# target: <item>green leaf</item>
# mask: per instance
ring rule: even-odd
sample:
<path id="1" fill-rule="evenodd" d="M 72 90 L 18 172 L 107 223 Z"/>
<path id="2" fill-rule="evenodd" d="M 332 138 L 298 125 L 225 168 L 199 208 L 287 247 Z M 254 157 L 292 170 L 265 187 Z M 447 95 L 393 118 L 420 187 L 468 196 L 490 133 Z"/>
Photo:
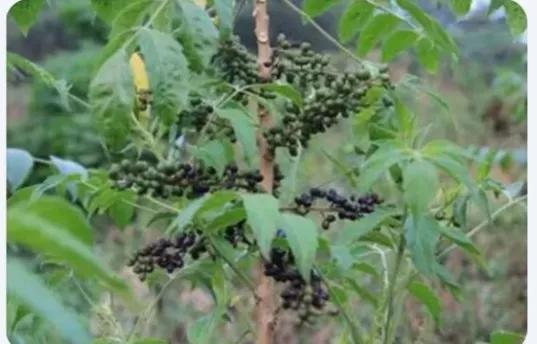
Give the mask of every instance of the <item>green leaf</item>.
<path id="1" fill-rule="evenodd" d="M 54 196 L 43 196 L 35 201 L 17 202 L 16 209 L 27 212 L 38 217 L 44 218 L 52 225 L 61 230 L 67 230 L 68 234 L 82 243 L 89 246 L 93 245 L 94 239 L 94 233 L 83 212 L 78 208 L 72 205 L 63 198 Z"/>
<path id="2" fill-rule="evenodd" d="M 412 46 L 415 43 L 419 36 L 415 31 L 411 30 L 400 30 L 395 32 L 388 37 L 384 43 L 383 47 L 382 56 L 383 61 L 389 61 L 391 60 L 400 53 Z"/>
<path id="3" fill-rule="evenodd" d="M 218 215 L 211 219 L 207 227 L 208 231 L 214 232 L 219 230 L 236 224 L 242 221 L 246 218 L 246 213 L 243 207 L 239 208 L 234 208 L 230 210 L 226 209 L 224 210 Z"/>
<path id="4" fill-rule="evenodd" d="M 219 175 L 221 175 L 228 164 L 234 160 L 234 154 L 233 147 L 229 141 L 230 140 L 212 140 L 200 146 L 192 146 L 192 154 L 202 161 L 208 166 L 214 167 L 218 172 Z"/>
<path id="5" fill-rule="evenodd" d="M 357 187 L 356 172 L 349 168 L 349 167 L 346 163 L 341 161 L 335 157 L 330 154 L 330 153 L 323 149 L 322 148 L 322 152 L 325 157 L 333 164 L 336 169 L 338 173 L 342 174 L 353 187 Z"/>
<path id="6" fill-rule="evenodd" d="M 19 188 L 24 182 L 27 178 L 31 172 L 33 167 L 34 162 L 33 158 L 27 151 L 19 149 L 11 148 L 6 149 L 6 158 L 7 166 L 6 173 L 8 185 L 11 192 L 13 192 Z"/>
<path id="7" fill-rule="evenodd" d="M 211 339 L 215 334 L 216 326 L 221 319 L 224 311 L 218 309 L 214 312 L 209 314 L 198 319 L 194 322 L 190 323 L 187 328 L 187 333 L 188 343 L 193 344 L 207 344 L 212 342 Z"/>
<path id="8" fill-rule="evenodd" d="M 374 107 L 368 107 L 363 109 L 353 117 L 352 123 L 352 130 L 355 144 L 361 151 L 366 152 L 369 150 L 371 144 L 370 140 L 369 131 L 369 124 L 373 116 L 377 113 L 377 109 Z"/>
<path id="9" fill-rule="evenodd" d="M 182 25 L 180 34 L 182 43 L 185 50 L 185 55 L 190 55 L 189 61 L 198 65 L 205 66 L 209 65 L 212 57 L 216 51 L 218 32 L 207 12 L 197 5 L 191 0 L 177 0 L 176 2 L 181 10 L 181 18 Z"/>
<path id="10" fill-rule="evenodd" d="M 316 225 L 312 220 L 304 217 L 292 214 L 282 214 L 280 221 L 280 225 L 286 234 L 287 239 L 291 250 L 295 258 L 298 269 L 305 280 L 309 281 L 313 264 L 318 246 L 318 233 Z"/>
<path id="11" fill-rule="evenodd" d="M 428 215 L 420 214 L 419 218 L 410 214 L 404 224 L 405 237 L 415 266 L 422 274 L 429 276 L 435 274 L 435 249 L 438 238 L 438 225 L 436 221 Z"/>
<path id="12" fill-rule="evenodd" d="M 361 56 L 365 56 L 376 44 L 397 27 L 400 22 L 399 18 L 391 14 L 387 13 L 381 13 L 372 18 L 365 26 L 359 37 L 359 43 L 357 49 L 357 53 Z"/>
<path id="13" fill-rule="evenodd" d="M 134 344 L 169 344 L 169 342 L 165 340 L 154 338 L 146 338 L 142 339 L 136 339 L 131 343 Z"/>
<path id="14" fill-rule="evenodd" d="M 118 227 L 122 229 L 129 225 L 133 217 L 135 212 L 135 208 L 132 204 L 136 203 L 136 194 L 131 191 L 126 191 L 117 193 L 116 201 L 108 208 L 108 215 L 112 218 L 114 222 Z"/>
<path id="15" fill-rule="evenodd" d="M 10 68 L 17 68 L 39 80 L 49 87 L 53 87 L 56 81 L 53 75 L 43 68 L 22 56 L 8 51 L 7 56 L 7 63 Z"/>
<path id="16" fill-rule="evenodd" d="M 64 228 L 37 213 L 30 212 L 24 208 L 16 207 L 8 210 L 7 219 L 7 232 L 8 242 L 22 245 L 39 253 L 52 256 L 57 259 L 59 259 L 70 266 L 78 273 L 84 276 L 98 279 L 106 286 L 112 290 L 124 293 L 127 289 L 125 283 L 110 270 L 103 265 L 95 255 L 91 252 L 89 247 L 71 234 L 75 230 L 71 228 L 74 224 L 69 223 L 69 228 Z M 67 209 L 59 208 L 58 213 Z"/>
<path id="17" fill-rule="evenodd" d="M 520 35 L 526 31 L 527 25 L 527 18 L 526 14 L 524 10 L 516 1 L 510 0 L 506 0 L 504 5 L 506 13 L 507 23 L 513 35 Z"/>
<path id="18" fill-rule="evenodd" d="M 293 102 L 296 105 L 301 108 L 303 107 L 303 100 L 301 95 L 299 91 L 291 85 L 287 84 L 279 83 L 270 83 L 262 86 L 264 90 L 270 91 L 287 98 Z"/>
<path id="19" fill-rule="evenodd" d="M 379 209 L 374 212 L 365 216 L 362 218 L 344 227 L 341 233 L 338 237 L 337 242 L 341 244 L 347 244 L 351 242 L 355 241 L 359 239 L 377 228 L 390 218 L 399 214 L 399 210 L 391 209 L 386 210 L 382 209 Z"/>
<path id="20" fill-rule="evenodd" d="M 50 157 L 51 162 L 56 168 L 60 174 L 65 176 L 72 175 L 78 175 L 84 177 L 84 178 L 88 176 L 88 172 L 86 168 L 76 162 L 69 160 L 62 159 L 54 156 Z"/>
<path id="21" fill-rule="evenodd" d="M 189 74 L 188 63 L 184 55 L 182 46 L 170 35 L 155 30 L 145 29 L 139 33 L 139 42 L 149 76 L 151 87 L 154 95 L 153 106 L 154 113 L 168 125 L 176 120 L 178 110 L 184 107 L 189 91 Z"/>
<path id="22" fill-rule="evenodd" d="M 496 331 L 491 334 L 491 344 L 522 344 L 524 341 L 524 336 L 520 334 L 512 332 L 504 331 Z"/>
<path id="23" fill-rule="evenodd" d="M 127 53 L 123 50 L 120 50 L 113 55 L 104 63 L 91 83 L 89 90 L 89 100 L 98 125 L 103 133 L 105 138 L 113 148 L 118 148 L 125 143 L 126 139 L 129 135 L 131 127 L 131 116 L 134 103 L 135 95 L 132 76 L 130 70 Z"/>
<path id="24" fill-rule="evenodd" d="M 315 17 L 320 15 L 327 11 L 330 7 L 335 6 L 338 2 L 339 4 L 339 0 L 305 0 L 303 4 L 303 11 L 312 17 Z"/>
<path id="25" fill-rule="evenodd" d="M 365 301 L 368 302 L 376 308 L 378 304 L 378 300 L 376 296 L 365 288 L 359 285 L 356 281 L 356 280 L 349 278 L 348 277 L 345 281 L 355 293 Z"/>
<path id="26" fill-rule="evenodd" d="M 383 174 L 393 165 L 403 161 L 408 158 L 408 154 L 406 152 L 399 148 L 390 144 L 380 148 L 371 155 L 365 162 L 360 171 L 360 175 L 358 187 L 363 191 L 368 191 L 375 181 Z"/>
<path id="27" fill-rule="evenodd" d="M 133 0 L 91 0 L 91 4 L 97 13 L 98 16 L 106 22 L 110 24 L 116 17 L 120 11 L 128 6 Z"/>
<path id="28" fill-rule="evenodd" d="M 228 107 L 226 108 L 216 110 L 219 117 L 228 120 L 233 128 L 236 137 L 242 148 L 243 153 L 246 159 L 249 163 L 251 165 L 257 156 L 256 131 L 253 120 L 242 107 Z"/>
<path id="29" fill-rule="evenodd" d="M 128 3 L 125 7 L 121 9 L 117 15 L 113 20 L 111 24 L 112 28 L 111 27 L 110 39 L 114 38 L 128 30 L 130 30 L 134 27 L 140 25 L 148 11 L 153 3 L 153 0 L 135 0 Z"/>
<path id="30" fill-rule="evenodd" d="M 277 231 L 277 222 L 280 216 L 279 213 L 279 209 L 278 200 L 272 196 L 267 194 L 244 194 L 242 197 L 247 216 L 247 222 L 251 228 L 261 252 L 268 259 L 272 241 Z"/>
<path id="31" fill-rule="evenodd" d="M 344 43 L 352 39 L 362 28 L 365 24 L 371 17 L 373 13 L 374 9 L 373 5 L 365 0 L 359 0 L 350 2 L 342 16 L 339 22 L 338 32 L 340 40 Z"/>
<path id="32" fill-rule="evenodd" d="M 42 9 L 45 3 L 45 0 L 19 0 L 10 8 L 9 14 L 15 21 L 22 33 L 26 36 L 30 29 L 34 24 L 37 20 Z"/>
<path id="33" fill-rule="evenodd" d="M 74 343 L 91 343 L 91 337 L 89 333 L 78 320 L 79 314 L 73 312 L 65 308 L 58 297 L 48 289 L 46 285 L 36 275 L 32 273 L 18 260 L 12 258 L 8 260 L 7 269 L 7 291 L 9 299 L 15 297 L 42 319 L 52 325 L 59 335 L 68 341 Z"/>
<path id="34" fill-rule="evenodd" d="M 216 10 L 218 21 L 218 26 L 221 32 L 224 36 L 228 36 L 232 32 L 233 22 L 233 12 L 234 0 L 214 0 L 214 5 Z"/>
<path id="35" fill-rule="evenodd" d="M 411 17 L 428 33 L 432 32 L 432 23 L 433 19 L 429 16 L 412 0 L 396 0 L 397 4 L 403 9 L 410 14 Z"/>
<path id="36" fill-rule="evenodd" d="M 405 202 L 415 216 L 422 212 L 426 212 L 429 205 L 434 198 L 436 194 L 439 182 L 437 172 L 435 166 L 425 160 L 414 160 L 406 165 L 403 170 L 403 182 L 404 198 Z"/>
<path id="37" fill-rule="evenodd" d="M 472 2 L 472 0 L 451 0 L 451 6 L 453 10 L 458 16 L 462 16 L 468 13 L 471 8 Z"/>
<path id="38" fill-rule="evenodd" d="M 477 177 L 477 181 L 482 181 L 486 178 L 487 178 L 490 172 L 493 163 L 497 155 L 498 151 L 494 149 L 488 149 L 488 150 L 481 162 L 478 169 Z"/>
<path id="39" fill-rule="evenodd" d="M 424 37 L 417 42 L 416 48 L 416 52 L 418 57 L 419 62 L 426 68 L 426 70 L 432 73 L 436 72 L 438 68 L 439 60 L 438 52 L 435 47 L 433 42 L 429 39 Z"/>
<path id="40" fill-rule="evenodd" d="M 440 317 L 442 309 L 441 301 L 434 291 L 424 284 L 419 282 L 413 282 L 407 287 L 409 292 L 421 302 L 426 308 L 433 318 L 437 323 L 440 321 Z"/>
<path id="41" fill-rule="evenodd" d="M 487 14 L 488 15 L 492 14 L 494 12 L 503 6 L 506 0 L 491 0 Z"/>
<path id="42" fill-rule="evenodd" d="M 337 266 L 342 272 L 346 272 L 351 268 L 354 263 L 354 258 L 348 246 L 344 244 L 334 245 L 330 246 L 331 257 L 335 262 Z"/>

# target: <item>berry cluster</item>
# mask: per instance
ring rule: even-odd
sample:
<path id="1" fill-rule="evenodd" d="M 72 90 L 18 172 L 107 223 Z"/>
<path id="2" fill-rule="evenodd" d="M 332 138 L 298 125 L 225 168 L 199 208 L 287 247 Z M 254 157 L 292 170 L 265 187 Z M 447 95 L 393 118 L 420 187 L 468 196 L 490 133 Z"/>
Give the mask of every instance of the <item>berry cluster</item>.
<path id="1" fill-rule="evenodd" d="M 214 168 L 191 164 L 181 163 L 162 163 L 156 164 L 141 160 L 137 161 L 124 160 L 120 163 L 112 165 L 108 175 L 114 180 L 115 186 L 120 189 L 134 188 L 138 193 L 164 198 L 185 196 L 190 199 L 198 198 L 209 192 L 222 189 L 233 190 L 242 190 L 250 192 L 260 192 L 259 185 L 263 178 L 259 171 L 240 172 L 236 165 L 228 165 L 220 177 Z M 283 176 L 278 166 L 275 166 L 275 174 L 276 178 L 275 187 L 279 186 Z"/>
<path id="2" fill-rule="evenodd" d="M 311 315 L 318 315 L 324 307 L 329 299 L 329 295 L 322 285 L 320 276 L 312 270 L 309 283 L 305 281 L 296 268 L 294 258 L 291 252 L 276 248 L 272 248 L 270 256 L 270 261 L 264 263 L 265 275 L 270 277 L 279 282 L 286 283 L 281 295 L 283 309 L 291 309 L 298 312 L 301 322 L 309 322 Z"/>
<path id="3" fill-rule="evenodd" d="M 260 83 L 260 79 L 258 75 L 258 71 L 256 58 L 242 45 L 241 45 L 237 36 L 234 36 L 229 39 L 224 40 L 220 45 L 218 50 L 212 60 L 213 63 L 220 72 L 224 81 L 239 86 L 255 84 Z"/>
<path id="4" fill-rule="evenodd" d="M 280 125 L 268 130 L 264 134 L 272 152 L 278 147 L 287 147 L 292 157 L 297 155 L 299 146 L 306 147 L 313 135 L 324 132 L 329 128 L 337 124 L 339 119 L 348 117 L 363 107 L 372 106 L 366 96 L 372 87 L 379 86 L 388 89 L 393 87 L 390 83 L 390 79 L 386 68 L 380 69 L 380 74 L 375 77 L 366 69 L 351 73 L 336 74 L 326 70 L 329 63 L 328 57 L 314 52 L 309 43 L 293 44 L 286 40 L 281 34 L 278 38 L 278 45 L 275 50 L 272 74 L 273 78 L 289 82 L 302 91 L 305 101 L 302 110 L 289 101 L 285 108 L 285 114 Z M 393 106 L 391 99 L 384 97 L 382 106 Z"/>
<path id="5" fill-rule="evenodd" d="M 169 273 L 173 273 L 175 270 L 183 267 L 185 262 L 187 253 L 195 260 L 199 258 L 203 253 L 207 252 L 207 247 L 205 239 L 194 232 L 195 231 L 191 231 L 180 234 L 173 239 L 162 238 L 155 242 L 148 245 L 136 253 L 129 261 L 127 265 L 133 267 L 133 271 L 138 275 L 140 280 L 144 281 L 149 273 L 153 272 L 156 266 L 166 270 Z"/>
<path id="6" fill-rule="evenodd" d="M 335 190 L 331 189 L 327 191 L 319 188 L 312 188 L 307 192 L 295 198 L 295 203 L 296 207 L 294 210 L 297 214 L 305 215 L 311 211 L 314 203 L 318 200 L 323 200 L 329 203 L 329 207 L 322 211 L 330 213 L 324 217 L 322 224 L 323 229 L 328 230 L 331 224 L 336 221 L 336 215 L 341 219 L 355 220 L 360 218 L 367 214 L 371 213 L 375 210 L 375 206 L 381 204 L 382 202 L 378 195 L 374 193 L 358 197 L 354 196 L 346 197 L 340 194 Z"/>

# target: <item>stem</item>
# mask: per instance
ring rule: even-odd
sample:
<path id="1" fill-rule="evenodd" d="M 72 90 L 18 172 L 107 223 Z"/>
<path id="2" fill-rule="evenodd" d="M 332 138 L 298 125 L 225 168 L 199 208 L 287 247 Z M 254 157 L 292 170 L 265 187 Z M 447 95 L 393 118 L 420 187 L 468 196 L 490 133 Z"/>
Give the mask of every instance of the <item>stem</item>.
<path id="1" fill-rule="evenodd" d="M 274 312 L 273 287 L 271 279 L 263 274 L 263 259 L 260 260 L 258 268 L 258 274 L 256 294 L 258 298 L 255 311 L 256 325 L 256 344 L 269 344 L 273 342 L 274 322 Z M 269 81 L 271 74 L 270 70 L 271 62 L 271 51 L 269 35 L 269 19 L 267 5 L 268 0 L 253 0 L 254 9 L 253 14 L 255 22 L 255 34 L 257 41 L 258 59 L 258 73 L 262 81 Z M 260 158 L 260 172 L 263 177 L 261 185 L 265 192 L 272 193 L 273 185 L 273 158 L 269 151 L 267 143 L 264 138 L 260 129 L 257 134 L 257 142 Z M 258 112 L 261 128 L 266 128 L 271 127 L 271 119 L 267 110 L 258 105 Z"/>
<path id="2" fill-rule="evenodd" d="M 389 284 L 389 288 L 387 298 L 387 313 L 386 320 L 384 328 L 384 339 L 383 343 L 388 344 L 389 334 L 393 313 L 394 301 L 395 287 L 400 269 L 401 263 L 403 258 L 406 245 L 404 234 L 401 234 L 394 270 L 390 279 Z"/>

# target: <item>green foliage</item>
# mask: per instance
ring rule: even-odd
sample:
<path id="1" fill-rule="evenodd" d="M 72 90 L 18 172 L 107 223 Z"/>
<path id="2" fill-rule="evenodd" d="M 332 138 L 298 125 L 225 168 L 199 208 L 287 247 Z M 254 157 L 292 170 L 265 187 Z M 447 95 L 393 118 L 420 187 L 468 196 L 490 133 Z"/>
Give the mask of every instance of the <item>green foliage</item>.
<path id="1" fill-rule="evenodd" d="M 256 239 L 261 253 L 266 257 L 268 257 L 272 242 L 272 241 L 276 234 L 279 217 L 279 213 L 278 200 L 271 196 L 261 194 L 263 195 L 243 195 L 242 197 L 247 217 L 247 221 L 253 232 L 254 236 Z"/>
<path id="2" fill-rule="evenodd" d="M 524 342 L 524 336 L 521 335 L 516 333 L 505 331 L 498 331 L 491 334 L 491 339 L 490 343 L 493 344 L 520 344 Z"/>
<path id="3" fill-rule="evenodd" d="M 22 185 L 29 175 L 32 169 L 34 163 L 33 158 L 29 153 L 23 150 L 19 149 L 9 148 L 6 153 L 7 159 L 7 169 L 6 174 L 8 185 L 11 192 L 13 192 L 19 188 Z"/>
<path id="4" fill-rule="evenodd" d="M 409 292 L 421 302 L 426 308 L 436 322 L 439 322 L 442 309 L 441 301 L 431 288 L 424 284 L 419 282 L 413 282 L 407 287 Z"/>
<path id="5" fill-rule="evenodd" d="M 9 15 L 13 18 L 24 35 L 26 35 L 35 22 L 37 21 L 39 14 L 45 3 L 45 0 L 18 0 L 9 11 Z"/>
<path id="6" fill-rule="evenodd" d="M 525 12 L 521 6 L 516 2 L 512 0 L 507 0 L 504 4 L 505 9 L 507 18 L 507 22 L 510 28 L 513 35 L 519 35 L 525 32 L 527 27 L 527 18 Z"/>

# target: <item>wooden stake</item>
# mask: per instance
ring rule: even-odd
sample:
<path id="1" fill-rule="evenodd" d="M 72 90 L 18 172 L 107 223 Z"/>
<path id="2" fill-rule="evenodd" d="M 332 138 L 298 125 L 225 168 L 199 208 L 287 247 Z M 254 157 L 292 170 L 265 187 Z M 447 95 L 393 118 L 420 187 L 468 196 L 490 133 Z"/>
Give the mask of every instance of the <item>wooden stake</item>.
<path id="1" fill-rule="evenodd" d="M 270 344 L 273 342 L 274 322 L 274 310 L 273 289 L 272 280 L 263 273 L 264 269 L 262 261 L 258 269 L 258 275 L 256 293 L 258 298 L 255 311 L 256 321 L 256 344 Z M 254 0 L 254 5 L 255 33 L 257 40 L 259 77 L 263 80 L 268 81 L 271 75 L 271 51 L 269 35 L 269 17 L 267 11 L 267 0 Z M 258 105 L 258 112 L 261 128 L 257 134 L 257 141 L 260 159 L 260 171 L 263 177 L 262 186 L 265 192 L 272 193 L 274 176 L 273 175 L 273 158 L 268 149 L 267 143 L 262 134 L 262 129 L 270 127 L 271 123 L 271 119 L 267 110 Z"/>

